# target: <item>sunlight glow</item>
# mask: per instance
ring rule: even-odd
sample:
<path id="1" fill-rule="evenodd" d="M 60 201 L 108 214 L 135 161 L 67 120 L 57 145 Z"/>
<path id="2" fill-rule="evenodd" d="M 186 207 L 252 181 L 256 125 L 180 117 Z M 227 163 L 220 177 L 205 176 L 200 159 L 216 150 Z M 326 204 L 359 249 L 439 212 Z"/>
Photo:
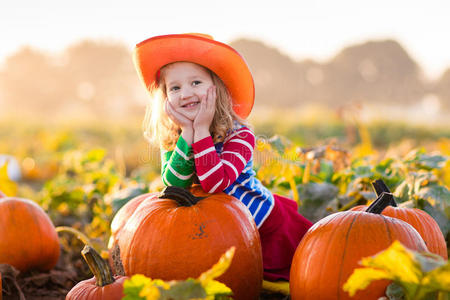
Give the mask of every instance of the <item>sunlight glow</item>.
<path id="1" fill-rule="evenodd" d="M 87 38 L 122 41 L 132 48 L 134 44 L 153 35 L 188 32 L 203 32 L 211 34 L 218 41 L 229 42 L 240 37 L 257 39 L 274 46 L 295 59 L 309 58 L 319 60 L 328 60 L 345 46 L 366 41 L 370 39 L 395 39 L 400 42 L 429 75 L 437 77 L 450 65 L 450 43 L 444 41 L 450 27 L 450 2 L 445 0 L 413 1 L 400 0 L 394 2 L 386 0 L 375 1 L 303 1 L 281 0 L 276 2 L 263 0 L 259 1 L 252 0 L 246 1 L 231 0 L 226 2 L 199 0 L 194 3 L 179 0 L 173 1 L 151 1 L 137 0 L 130 3 L 100 0 L 95 2 L 84 0 L 73 2 L 52 0 L 34 1 L 17 0 L 19 1 L 0 1 L 0 27 L 8 30 L 2 30 L 2 47 L 0 47 L 0 62 L 19 47 L 27 44 L 54 52 L 59 51 L 78 40 Z"/>

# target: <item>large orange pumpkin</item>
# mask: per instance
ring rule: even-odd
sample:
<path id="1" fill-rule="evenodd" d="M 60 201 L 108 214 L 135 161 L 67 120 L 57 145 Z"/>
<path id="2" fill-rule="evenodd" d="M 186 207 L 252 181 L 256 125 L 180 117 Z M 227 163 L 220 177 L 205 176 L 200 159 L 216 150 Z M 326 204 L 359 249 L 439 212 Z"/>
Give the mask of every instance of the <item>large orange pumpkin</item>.
<path id="1" fill-rule="evenodd" d="M 383 210 L 382 214 L 391 217 L 403 220 L 414 227 L 422 237 L 429 251 L 439 255 L 445 259 L 448 259 L 447 247 L 445 239 L 443 234 L 435 220 L 428 214 L 422 210 L 414 208 L 404 208 L 398 207 L 392 194 L 386 194 L 390 199 L 390 205 Z M 389 193 L 389 190 L 382 180 L 376 180 L 373 184 L 378 195 L 379 195 L 383 192 Z M 367 206 L 361 205 L 353 208 L 350 210 L 363 211 L 367 209 Z"/>
<path id="2" fill-rule="evenodd" d="M 381 211 L 389 204 L 389 198 L 383 193 L 377 201 L 377 205 L 368 212 L 356 211 L 339 212 L 326 217 L 313 225 L 304 236 L 297 249 L 294 256 L 290 274 L 290 288 L 292 300 L 306 299 L 317 300 L 342 299 L 377 299 L 384 296 L 388 281 L 377 281 L 371 284 L 367 289 L 358 292 L 354 298 L 350 297 L 347 293 L 343 291 L 342 287 L 355 268 L 360 267 L 358 263 L 363 257 L 371 256 L 389 247 L 395 240 L 399 240 L 402 244 L 411 249 L 421 251 L 427 250 L 424 241 L 412 226 L 403 221 L 381 215 Z"/>
<path id="3" fill-rule="evenodd" d="M 237 248 L 232 262 L 228 270 L 217 279 L 232 289 L 235 299 L 249 300 L 258 298 L 260 293 L 263 273 L 261 245 L 257 228 L 250 214 L 244 205 L 236 199 L 224 193 L 208 194 L 203 191 L 200 186 L 194 186 L 190 191 L 177 187 L 168 187 L 160 194 L 151 194 L 140 196 L 129 202 L 120 210 L 113 221 L 113 246 L 117 245 L 120 250 L 120 256 L 125 273 L 129 276 L 140 273 L 152 278 L 167 280 L 183 280 L 190 277 L 195 278 L 215 264 L 223 253 L 233 245 Z"/>
<path id="4" fill-rule="evenodd" d="M 94 276 L 95 277 L 80 282 L 72 288 L 66 296 L 66 300 L 119 300 L 124 297 L 123 290 L 123 283 L 129 277 L 121 276 L 117 276 L 113 277 L 111 271 L 110 267 L 93 248 L 86 245 L 82 251 L 82 254 L 90 269 Z"/>
<path id="5" fill-rule="evenodd" d="M 10 264 L 22 272 L 32 269 L 37 269 L 43 271 L 51 270 L 57 263 L 60 253 L 60 249 L 58 237 L 52 221 L 40 206 L 31 200 L 13 197 L 4 197 L 0 199 L 0 263 Z"/>

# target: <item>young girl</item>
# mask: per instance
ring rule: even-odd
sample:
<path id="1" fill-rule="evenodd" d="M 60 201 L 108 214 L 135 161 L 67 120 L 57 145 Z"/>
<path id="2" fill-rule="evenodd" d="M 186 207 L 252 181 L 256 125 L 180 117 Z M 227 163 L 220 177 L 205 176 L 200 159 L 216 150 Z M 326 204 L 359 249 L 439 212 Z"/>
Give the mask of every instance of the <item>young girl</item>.
<path id="1" fill-rule="evenodd" d="M 199 183 L 207 193 L 224 192 L 240 200 L 249 210 L 259 230 L 263 254 L 264 278 L 268 280 L 289 280 L 290 265 L 297 246 L 303 236 L 312 224 L 297 212 L 297 205 L 295 201 L 272 193 L 255 177 L 252 160 L 256 137 L 245 121 L 252 108 L 254 100 L 254 83 L 249 69 L 243 58 L 231 47 L 213 40 L 210 36 L 195 34 L 178 34 L 154 37 L 137 44 L 134 55 L 135 63 L 139 74 L 152 96 L 151 107 L 147 111 L 145 122 L 145 135 L 151 142 L 156 143 L 161 147 L 162 166 L 162 177 L 164 184 L 187 187 L 194 183 Z"/>

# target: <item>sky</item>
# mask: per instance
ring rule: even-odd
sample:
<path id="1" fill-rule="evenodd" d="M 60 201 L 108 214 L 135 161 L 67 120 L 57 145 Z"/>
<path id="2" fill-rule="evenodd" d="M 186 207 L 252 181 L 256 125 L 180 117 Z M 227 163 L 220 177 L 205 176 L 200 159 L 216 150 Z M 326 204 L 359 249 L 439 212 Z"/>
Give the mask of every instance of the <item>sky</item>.
<path id="1" fill-rule="evenodd" d="M 109 0 L 79 0 L 75 1 L 59 0 L 0 0 L 0 64 L 10 55 L 25 45 L 56 53 L 82 39 L 93 39 L 124 42 L 131 50 L 136 43 L 155 35 L 175 33 L 198 32 L 211 34 L 216 40 L 227 43 L 239 38 L 249 38 L 259 40 L 278 49 L 296 60 L 311 58 L 322 62 L 330 59 L 344 47 L 372 40 L 395 39 L 400 43 L 430 78 L 438 78 L 450 65 L 450 1 L 446 0 L 371 0 L 298 0 L 294 1 L 286 0 L 194 0 L 129 0 L 125 1 Z"/>

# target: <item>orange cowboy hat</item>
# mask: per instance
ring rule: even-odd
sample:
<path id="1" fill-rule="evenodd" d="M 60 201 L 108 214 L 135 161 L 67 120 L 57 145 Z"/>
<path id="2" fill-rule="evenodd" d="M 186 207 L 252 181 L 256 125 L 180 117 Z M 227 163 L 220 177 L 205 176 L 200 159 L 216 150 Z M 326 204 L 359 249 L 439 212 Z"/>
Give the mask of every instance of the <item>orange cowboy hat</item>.
<path id="1" fill-rule="evenodd" d="M 157 82 L 159 70 L 167 64 L 179 61 L 186 61 L 196 63 L 205 67 L 211 70 L 220 77 L 230 92 L 232 98 L 234 111 L 242 118 L 246 118 L 250 113 L 254 103 L 255 90 L 253 78 L 249 69 L 243 57 L 235 50 L 231 47 L 223 43 L 216 41 L 209 35 L 193 33 L 187 34 L 176 34 L 156 36 L 139 43 L 135 46 L 133 57 L 136 68 L 141 79 L 147 88 Z"/>

